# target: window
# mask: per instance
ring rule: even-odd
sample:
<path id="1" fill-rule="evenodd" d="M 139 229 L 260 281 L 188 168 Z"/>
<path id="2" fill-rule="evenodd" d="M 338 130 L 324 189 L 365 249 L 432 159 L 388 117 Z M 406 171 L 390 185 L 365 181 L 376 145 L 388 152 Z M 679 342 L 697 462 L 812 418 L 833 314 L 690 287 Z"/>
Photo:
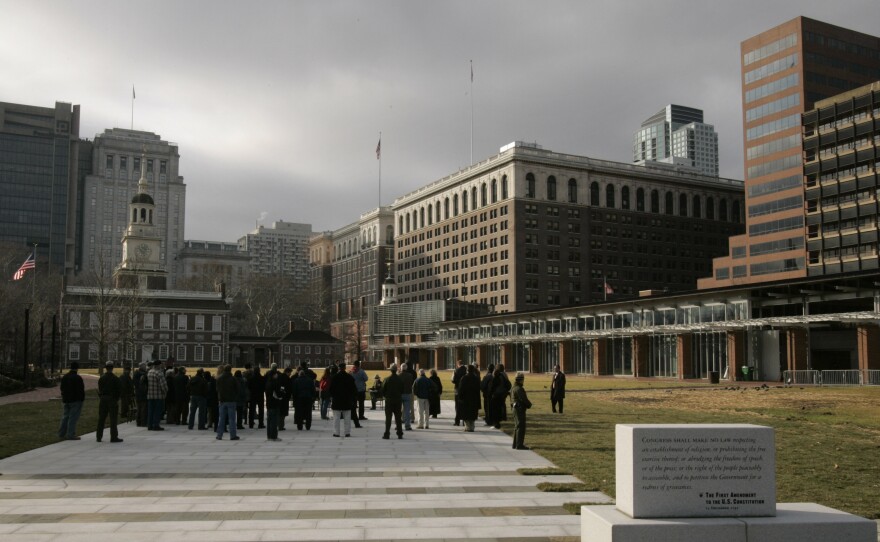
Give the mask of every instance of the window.
<path id="1" fill-rule="evenodd" d="M 194 348 L 194 361 L 200 362 L 204 360 L 204 347 L 201 345 L 196 345 Z"/>
<path id="2" fill-rule="evenodd" d="M 76 311 L 71 311 L 69 314 L 69 322 L 70 327 L 75 329 L 80 327 L 81 321 L 81 317 L 80 312 Z"/>
<path id="3" fill-rule="evenodd" d="M 695 218 L 702 218 L 702 213 L 700 196 L 694 194 L 692 202 L 692 216 Z"/>
<path id="4" fill-rule="evenodd" d="M 89 325 L 90 329 L 96 329 L 99 327 L 99 323 L 98 314 L 94 312 L 90 312 L 89 315 Z"/>
<path id="5" fill-rule="evenodd" d="M 220 362 L 221 360 L 221 347 L 217 345 L 213 345 L 215 346 L 212 346 L 212 362 Z"/>
<path id="6" fill-rule="evenodd" d="M 195 318 L 195 330 L 202 331 L 205 329 L 204 324 L 204 316 L 202 315 L 196 315 Z"/>
<path id="7" fill-rule="evenodd" d="M 177 314 L 177 329 L 180 330 L 186 330 L 187 328 L 187 315 L 183 314 L 179 314 L 178 316 Z"/>
<path id="8" fill-rule="evenodd" d="M 90 361 L 94 361 L 98 359 L 98 348 L 96 344 L 92 343 L 90 344 L 89 345 L 89 351 L 88 356 Z"/>
<path id="9" fill-rule="evenodd" d="M 535 198 L 535 179 L 533 173 L 528 173 L 526 176 L 526 197 L 531 198 Z"/>
<path id="10" fill-rule="evenodd" d="M 573 178 L 568 181 L 568 203 L 577 203 L 577 181 Z"/>
<path id="11" fill-rule="evenodd" d="M 498 200 L 498 190 L 497 181 L 496 179 L 492 179 L 491 184 L 491 203 L 496 203 Z"/>
<path id="12" fill-rule="evenodd" d="M 80 348 L 79 344 L 69 344 L 69 360 L 74 361 L 78 361 L 80 358 Z"/>
<path id="13" fill-rule="evenodd" d="M 502 196 L 501 194 L 502 199 L 507 199 L 508 197 L 508 180 L 506 175 L 505 174 L 502 178 Z"/>
<path id="14" fill-rule="evenodd" d="M 299 345 L 295 345 L 294 348 L 294 354 L 300 354 L 301 352 L 301 348 Z"/>
<path id="15" fill-rule="evenodd" d="M 218 332 L 222 331 L 222 316 L 217 315 L 219 316 L 213 316 L 212 319 L 212 331 Z"/>
<path id="16" fill-rule="evenodd" d="M 680 194 L 679 199 L 679 216 L 686 217 L 688 216 L 687 201 L 687 194 Z"/>
<path id="17" fill-rule="evenodd" d="M 556 200 L 556 180 L 554 176 L 549 176 L 547 180 L 547 200 Z"/>
<path id="18" fill-rule="evenodd" d="M 674 202 L 673 194 L 670 192 L 666 192 L 665 197 L 665 214 L 672 215 L 674 212 L 673 206 Z"/>
<path id="19" fill-rule="evenodd" d="M 186 346 L 182 344 L 177 346 L 176 351 L 176 355 L 177 361 L 185 361 L 186 359 Z"/>
<path id="20" fill-rule="evenodd" d="M 640 187 L 636 192 L 636 210 L 641 212 L 645 212 L 645 198 L 644 189 Z"/>
<path id="21" fill-rule="evenodd" d="M 166 360 L 168 357 L 169 350 L 169 346 L 167 345 L 160 345 L 159 348 L 159 359 L 162 360 Z"/>
<path id="22" fill-rule="evenodd" d="M 486 206 L 487 204 L 487 188 L 486 183 L 482 183 L 481 186 L 481 206 Z"/>
<path id="23" fill-rule="evenodd" d="M 170 315 L 166 313 L 162 313 L 164 314 L 160 314 L 160 320 L 159 329 L 164 330 L 165 330 L 169 329 Z"/>
<path id="24" fill-rule="evenodd" d="M 329 346 L 325 346 L 325 354 L 331 354 L 331 347 Z"/>
<path id="25" fill-rule="evenodd" d="M 630 210 L 630 192 L 628 186 L 624 186 L 621 190 L 621 208 L 625 210 Z"/>
<path id="26" fill-rule="evenodd" d="M 146 329 L 153 329 L 153 314 L 149 313 L 145 313 L 143 317 L 143 321 L 144 323 L 143 328 Z"/>
<path id="27" fill-rule="evenodd" d="M 590 200 L 589 204 L 592 206 L 599 206 L 600 192 L 598 183 L 594 181 L 590 186 Z"/>
<path id="28" fill-rule="evenodd" d="M 614 185 L 610 184 L 606 186 L 606 207 L 611 208 L 615 208 L 615 190 Z"/>

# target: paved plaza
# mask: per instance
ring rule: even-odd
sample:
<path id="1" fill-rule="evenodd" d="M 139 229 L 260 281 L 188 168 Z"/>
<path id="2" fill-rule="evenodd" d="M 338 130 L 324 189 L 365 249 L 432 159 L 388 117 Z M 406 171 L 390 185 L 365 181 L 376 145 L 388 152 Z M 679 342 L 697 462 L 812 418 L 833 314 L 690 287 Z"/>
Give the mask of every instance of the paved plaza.
<path id="1" fill-rule="evenodd" d="M 240 441 L 215 440 L 213 433 L 169 425 L 164 432 L 149 432 L 130 423 L 119 427 L 124 444 L 97 443 L 92 432 L 79 441 L 64 441 L 0 461 L 0 538 L 4 541 L 112 541 L 391 540 L 580 541 L 580 516 L 567 514 L 561 506 L 567 502 L 610 503 L 609 497 L 597 492 L 561 493 L 539 491 L 535 486 L 542 482 L 577 482 L 572 476 L 526 476 L 516 473 L 518 468 L 553 466 L 534 452 L 512 450 L 509 435 L 480 425 L 475 433 L 466 433 L 452 423 L 453 404 L 444 400 L 442 415 L 426 430 L 407 431 L 403 440 L 381 440 L 385 421 L 381 411 L 368 411 L 362 429 L 352 428 L 352 438 L 333 438 L 331 421 L 316 419 L 311 431 L 297 431 L 290 416 L 281 442 L 267 442 L 265 430 L 243 430 Z"/>

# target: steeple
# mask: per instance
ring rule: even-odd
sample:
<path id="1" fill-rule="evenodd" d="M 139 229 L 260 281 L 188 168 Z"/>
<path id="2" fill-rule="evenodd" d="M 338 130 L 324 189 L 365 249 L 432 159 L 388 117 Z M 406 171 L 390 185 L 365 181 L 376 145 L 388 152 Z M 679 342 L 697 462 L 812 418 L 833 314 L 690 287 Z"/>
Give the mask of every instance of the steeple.
<path id="1" fill-rule="evenodd" d="M 390 257 L 387 263 L 387 275 L 382 286 L 382 298 L 379 305 L 385 305 L 392 304 L 397 302 L 396 295 L 396 282 L 393 276 L 393 266 Z"/>

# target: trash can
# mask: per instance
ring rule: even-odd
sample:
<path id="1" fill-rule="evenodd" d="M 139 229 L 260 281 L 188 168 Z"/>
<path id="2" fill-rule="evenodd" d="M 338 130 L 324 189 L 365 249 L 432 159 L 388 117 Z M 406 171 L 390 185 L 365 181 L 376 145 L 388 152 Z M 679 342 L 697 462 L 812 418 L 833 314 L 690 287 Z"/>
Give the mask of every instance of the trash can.
<path id="1" fill-rule="evenodd" d="M 719 384 L 720 380 L 720 375 L 718 371 L 710 371 L 709 374 L 709 379 L 711 384 Z"/>
<path id="2" fill-rule="evenodd" d="M 750 379 L 750 367 L 746 366 L 742 366 L 741 368 L 742 376 L 742 380 L 747 381 L 751 380 Z"/>

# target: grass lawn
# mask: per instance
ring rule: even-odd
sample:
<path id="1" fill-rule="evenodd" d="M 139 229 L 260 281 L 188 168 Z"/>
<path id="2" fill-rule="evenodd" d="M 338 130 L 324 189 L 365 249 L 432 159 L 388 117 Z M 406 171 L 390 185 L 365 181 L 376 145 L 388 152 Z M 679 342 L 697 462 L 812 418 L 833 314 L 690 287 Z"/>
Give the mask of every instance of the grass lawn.
<path id="1" fill-rule="evenodd" d="M 534 406 L 529 412 L 529 425 L 526 442 L 535 451 L 585 483 L 577 489 L 594 489 L 615 496 L 614 426 L 619 423 L 750 423 L 774 427 L 776 431 L 777 499 L 781 502 L 815 502 L 872 519 L 880 517 L 880 388 L 737 388 L 729 389 L 669 381 L 639 381 L 623 378 L 601 378 L 569 377 L 564 415 L 550 413 L 549 375 L 527 375 L 526 388 Z M 23 403 L 0 406 L 0 459 L 55 442 L 62 408 L 59 400 L 40 403 Z M 97 414 L 97 398 L 92 390 L 88 395 L 78 427 L 79 434 L 95 431 Z M 442 372 L 445 399 L 453 399 L 449 372 Z M 512 432 L 512 422 L 504 423 L 504 431 Z"/>

